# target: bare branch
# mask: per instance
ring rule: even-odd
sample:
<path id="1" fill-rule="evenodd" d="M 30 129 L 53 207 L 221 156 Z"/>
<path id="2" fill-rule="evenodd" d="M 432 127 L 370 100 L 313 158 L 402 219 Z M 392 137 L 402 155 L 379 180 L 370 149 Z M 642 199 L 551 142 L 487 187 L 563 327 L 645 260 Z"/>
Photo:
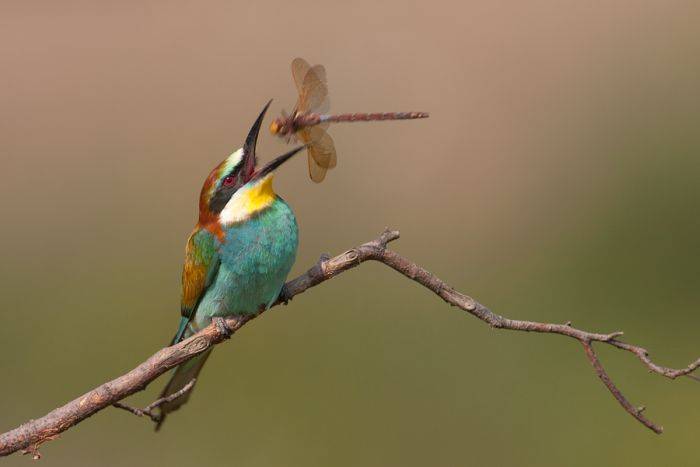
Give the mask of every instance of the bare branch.
<path id="1" fill-rule="evenodd" d="M 563 335 L 577 340 L 583 345 L 585 353 L 599 378 L 628 413 L 656 433 L 662 433 L 662 428 L 644 417 L 642 408 L 635 408 L 612 382 L 592 348 L 592 342 L 599 342 L 633 353 L 651 371 L 671 379 L 690 374 L 700 366 L 700 358 L 681 370 L 664 367 L 653 362 L 645 348 L 619 341 L 623 332 L 601 333 L 590 332 L 574 328 L 569 321 L 563 324 L 545 323 L 509 319 L 494 313 L 472 298 L 457 291 L 425 269 L 386 248 L 388 243 L 399 238 L 399 232 L 387 229 L 376 239 L 333 257 L 323 255 L 317 264 L 285 285 L 282 295 L 274 305 L 285 303 L 293 297 L 362 263 L 371 260 L 381 262 L 432 291 L 446 302 L 463 310 L 498 329 L 555 334 Z M 173 346 L 162 349 L 131 371 L 90 391 L 39 419 L 30 421 L 0 436 L 0 457 L 22 450 L 39 457 L 38 445 L 56 438 L 59 434 L 104 408 L 114 405 L 137 415 L 150 415 L 153 409 L 167 400 L 159 399 L 144 409 L 138 409 L 118 402 L 143 389 L 152 381 L 162 374 L 225 340 L 256 316 L 232 316 L 213 323 L 198 333 Z"/>

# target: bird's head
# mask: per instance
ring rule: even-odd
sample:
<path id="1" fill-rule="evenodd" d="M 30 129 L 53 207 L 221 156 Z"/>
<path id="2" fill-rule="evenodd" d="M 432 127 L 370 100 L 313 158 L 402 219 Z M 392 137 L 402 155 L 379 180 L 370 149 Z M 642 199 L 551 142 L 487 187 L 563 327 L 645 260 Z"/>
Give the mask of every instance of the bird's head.
<path id="1" fill-rule="evenodd" d="M 205 226 L 225 226 L 245 221 L 255 214 L 271 205 L 274 201 L 276 196 L 272 188 L 272 179 L 274 170 L 288 160 L 304 147 L 298 147 L 274 159 L 262 167 L 257 168 L 256 147 L 257 139 L 262 122 L 270 103 L 269 101 L 254 123 L 247 137 L 243 147 L 233 153 L 212 170 L 204 184 L 200 195 L 199 210 L 199 224 Z"/>

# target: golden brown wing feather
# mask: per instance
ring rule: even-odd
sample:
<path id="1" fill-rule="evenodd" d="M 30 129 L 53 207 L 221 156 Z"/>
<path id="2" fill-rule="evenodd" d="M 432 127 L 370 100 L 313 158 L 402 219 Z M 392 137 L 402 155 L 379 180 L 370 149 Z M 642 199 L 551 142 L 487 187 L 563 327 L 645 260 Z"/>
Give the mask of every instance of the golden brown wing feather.
<path id="1" fill-rule="evenodd" d="M 219 258 L 214 235 L 203 229 L 196 229 L 191 235 L 187 244 L 182 276 L 181 312 L 183 316 L 191 317 L 202 295 L 215 276 L 219 265 Z"/>

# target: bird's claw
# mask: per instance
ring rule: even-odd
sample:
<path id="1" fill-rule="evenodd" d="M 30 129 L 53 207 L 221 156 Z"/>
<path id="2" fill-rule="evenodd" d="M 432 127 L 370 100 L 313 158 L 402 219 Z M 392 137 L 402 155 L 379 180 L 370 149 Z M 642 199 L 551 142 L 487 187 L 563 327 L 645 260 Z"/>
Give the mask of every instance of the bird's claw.
<path id="1" fill-rule="evenodd" d="M 283 304 L 286 305 L 291 301 L 293 297 L 290 293 L 288 289 L 286 284 L 285 284 L 280 291 L 278 298 L 278 301 Z"/>
<path id="2" fill-rule="evenodd" d="M 219 331 L 224 337 L 225 339 L 229 339 L 233 333 L 227 324 L 225 318 L 219 317 L 212 317 L 212 321 Z"/>
<path id="3" fill-rule="evenodd" d="M 329 260 L 333 257 L 328 253 L 322 253 L 319 258 L 319 264 Z"/>

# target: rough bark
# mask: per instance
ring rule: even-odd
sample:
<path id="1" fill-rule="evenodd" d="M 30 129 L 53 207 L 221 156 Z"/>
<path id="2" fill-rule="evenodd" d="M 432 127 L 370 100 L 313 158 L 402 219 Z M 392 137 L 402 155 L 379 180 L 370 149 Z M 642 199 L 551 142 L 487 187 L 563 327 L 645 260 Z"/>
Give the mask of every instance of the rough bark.
<path id="1" fill-rule="evenodd" d="M 602 333 L 590 332 L 574 328 L 569 321 L 563 324 L 545 323 L 509 319 L 491 312 L 488 308 L 466 295 L 454 289 L 422 267 L 386 248 L 388 243 L 399 238 L 398 231 L 385 230 L 380 237 L 333 257 L 325 255 L 309 271 L 285 284 L 283 297 L 273 305 L 277 305 L 345 271 L 370 260 L 381 262 L 436 294 L 449 304 L 457 307 L 497 329 L 502 329 L 563 335 L 577 340 L 583 345 L 585 354 L 592 364 L 597 375 L 623 408 L 633 417 L 656 433 L 662 433 L 663 428 L 645 417 L 642 408 L 637 408 L 629 402 L 611 380 L 593 349 L 593 343 L 597 342 L 633 353 L 650 371 L 672 379 L 690 374 L 700 366 L 700 358 L 682 369 L 665 368 L 653 362 L 644 348 L 621 341 L 622 332 Z M 116 405 L 137 415 L 151 415 L 150 410 L 163 401 L 157 401 L 142 410 L 118 402 L 141 390 L 163 373 L 228 338 L 255 316 L 242 317 L 230 317 L 212 324 L 193 336 L 175 345 L 160 350 L 131 371 L 99 386 L 36 420 L 32 420 L 0 436 L 0 457 L 19 451 L 39 457 L 38 448 L 42 443 L 57 438 L 59 434 L 106 407 Z"/>

